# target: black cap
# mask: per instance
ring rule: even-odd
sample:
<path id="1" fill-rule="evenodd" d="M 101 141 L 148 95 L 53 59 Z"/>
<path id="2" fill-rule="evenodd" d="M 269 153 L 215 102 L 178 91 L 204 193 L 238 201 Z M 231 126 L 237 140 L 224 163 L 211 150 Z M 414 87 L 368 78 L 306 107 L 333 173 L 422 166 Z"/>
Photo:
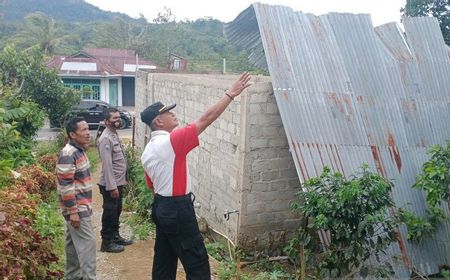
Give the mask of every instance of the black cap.
<path id="1" fill-rule="evenodd" d="M 172 110 L 176 105 L 176 104 L 169 105 L 167 106 L 158 101 L 154 103 L 149 106 L 142 112 L 140 114 L 142 122 L 143 122 L 150 126 L 151 122 L 159 115 L 165 112 Z"/>

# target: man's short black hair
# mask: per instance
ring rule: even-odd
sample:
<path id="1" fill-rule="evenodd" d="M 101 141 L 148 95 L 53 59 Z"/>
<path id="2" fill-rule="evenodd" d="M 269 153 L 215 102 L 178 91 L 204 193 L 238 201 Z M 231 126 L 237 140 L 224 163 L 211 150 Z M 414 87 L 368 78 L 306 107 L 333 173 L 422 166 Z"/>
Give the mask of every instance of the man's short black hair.
<path id="1" fill-rule="evenodd" d="M 110 108 L 106 108 L 103 112 L 103 116 L 104 120 L 109 120 L 111 117 L 111 113 L 121 112 L 116 108 L 112 107 L 108 107 Z"/>
<path id="2" fill-rule="evenodd" d="M 70 132 L 76 132 L 78 128 L 78 123 L 85 121 L 85 118 L 81 116 L 75 116 L 68 120 L 66 124 L 66 131 L 69 138 L 71 138 L 70 136 Z"/>

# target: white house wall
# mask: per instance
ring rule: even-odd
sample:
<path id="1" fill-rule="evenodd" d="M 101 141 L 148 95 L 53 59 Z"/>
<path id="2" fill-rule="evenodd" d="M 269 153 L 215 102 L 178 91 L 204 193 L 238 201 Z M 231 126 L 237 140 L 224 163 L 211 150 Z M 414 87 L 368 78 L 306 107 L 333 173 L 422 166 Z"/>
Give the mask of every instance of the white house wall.
<path id="1" fill-rule="evenodd" d="M 122 106 L 123 102 L 122 104 L 122 77 L 115 77 L 113 78 L 102 78 L 101 81 L 100 98 L 101 100 L 109 103 L 110 102 L 109 95 L 109 81 L 112 80 L 117 79 L 118 81 L 118 106 Z"/>

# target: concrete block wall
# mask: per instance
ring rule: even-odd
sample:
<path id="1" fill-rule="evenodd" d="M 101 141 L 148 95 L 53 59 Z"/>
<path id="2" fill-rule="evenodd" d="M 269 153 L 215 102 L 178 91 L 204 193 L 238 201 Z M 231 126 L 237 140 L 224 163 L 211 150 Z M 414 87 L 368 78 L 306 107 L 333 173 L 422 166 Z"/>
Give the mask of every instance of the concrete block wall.
<path id="1" fill-rule="evenodd" d="M 201 205 L 196 211 L 198 216 L 205 219 L 210 227 L 227 236 L 236 243 L 245 248 L 272 251 L 287 240 L 289 234 L 298 226 L 299 218 L 290 211 L 290 203 L 299 187 L 299 182 L 288 146 L 278 110 L 275 102 L 269 77 L 253 77 L 254 84 L 231 104 L 216 122 L 206 129 L 200 136 L 200 146 L 192 151 L 188 157 L 189 168 L 196 200 Z M 238 77 L 234 75 L 209 75 L 154 73 L 138 71 L 136 82 L 136 110 L 137 116 L 135 141 L 137 146 L 143 148 L 149 139 L 150 131 L 140 120 L 139 113 L 152 102 L 160 101 L 165 104 L 176 103 L 177 107 L 174 110 L 182 125 L 195 121 L 211 105 L 223 96 L 225 92 Z M 225 210 L 238 210 L 240 214 L 231 214 L 228 221 L 223 216 Z"/>

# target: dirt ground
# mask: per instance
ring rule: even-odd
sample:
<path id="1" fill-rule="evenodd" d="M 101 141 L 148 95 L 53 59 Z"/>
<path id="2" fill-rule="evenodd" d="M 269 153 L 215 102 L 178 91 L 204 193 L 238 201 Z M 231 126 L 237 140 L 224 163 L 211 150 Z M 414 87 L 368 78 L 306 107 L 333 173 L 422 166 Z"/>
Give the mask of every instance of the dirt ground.
<path id="1" fill-rule="evenodd" d="M 93 206 L 94 210 L 93 221 L 93 225 L 96 236 L 97 244 L 97 280 L 132 280 L 151 279 L 151 272 L 153 260 L 153 254 L 154 240 L 151 236 L 148 240 L 141 241 L 137 241 L 133 244 L 125 247 L 125 251 L 118 253 L 105 253 L 100 251 L 101 237 L 100 238 L 102 207 L 102 198 L 98 188 L 94 187 L 93 198 Z M 131 230 L 127 225 L 122 223 L 121 226 L 121 235 L 128 238 L 131 236 Z M 217 279 L 215 271 L 217 270 L 218 264 L 215 260 L 210 257 L 210 261 L 212 274 L 211 279 Z M 177 276 L 177 280 L 185 279 L 185 274 L 183 268 L 179 262 Z M 93 176 L 93 182 L 98 182 L 99 174 L 101 166 L 99 166 Z"/>

